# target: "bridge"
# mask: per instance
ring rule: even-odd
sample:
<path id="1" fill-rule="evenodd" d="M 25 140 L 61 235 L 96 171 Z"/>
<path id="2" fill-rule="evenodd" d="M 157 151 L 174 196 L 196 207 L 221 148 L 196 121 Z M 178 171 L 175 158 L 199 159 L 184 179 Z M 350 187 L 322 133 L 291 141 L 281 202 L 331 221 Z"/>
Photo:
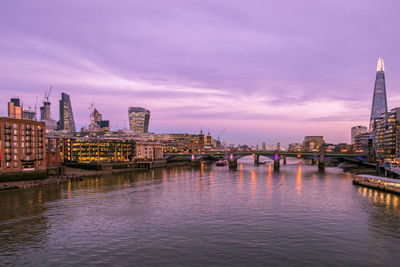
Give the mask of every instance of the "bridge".
<path id="1" fill-rule="evenodd" d="M 204 158 L 213 158 L 226 159 L 229 163 L 230 168 L 237 168 L 237 160 L 243 157 L 250 156 L 254 156 L 254 162 L 257 166 L 259 163 L 260 156 L 264 156 L 274 161 L 274 170 L 279 170 L 280 166 L 280 161 L 283 161 L 283 164 L 286 165 L 286 158 L 291 157 L 307 159 L 311 159 L 313 163 L 318 161 L 318 167 L 320 171 L 325 171 L 325 161 L 331 159 L 337 158 L 341 158 L 356 159 L 363 162 L 367 160 L 366 156 L 359 153 L 328 152 L 323 151 L 315 152 L 304 152 L 270 151 L 251 151 L 229 152 L 219 152 L 214 152 L 192 153 L 166 153 L 165 156 L 166 159 L 170 158 L 179 157 L 186 157 L 192 161 L 198 161 Z"/>

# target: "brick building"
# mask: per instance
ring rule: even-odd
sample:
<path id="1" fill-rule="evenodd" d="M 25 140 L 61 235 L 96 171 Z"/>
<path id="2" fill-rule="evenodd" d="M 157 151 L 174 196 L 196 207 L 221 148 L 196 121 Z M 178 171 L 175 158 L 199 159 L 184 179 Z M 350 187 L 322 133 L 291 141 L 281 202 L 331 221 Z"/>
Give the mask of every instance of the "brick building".
<path id="1" fill-rule="evenodd" d="M 14 172 L 36 170 L 46 170 L 45 137 L 45 124 L 41 122 L 0 117 L 0 173 L 10 172 Z"/>

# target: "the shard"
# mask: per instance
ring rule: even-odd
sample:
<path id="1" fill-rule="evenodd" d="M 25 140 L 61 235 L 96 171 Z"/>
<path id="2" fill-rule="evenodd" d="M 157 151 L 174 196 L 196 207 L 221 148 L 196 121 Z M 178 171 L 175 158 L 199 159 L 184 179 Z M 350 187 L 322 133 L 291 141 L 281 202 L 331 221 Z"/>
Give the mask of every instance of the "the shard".
<path id="1" fill-rule="evenodd" d="M 376 79 L 374 89 L 372 107 L 371 111 L 370 126 L 370 131 L 374 131 L 376 119 L 381 118 L 383 113 L 387 113 L 387 107 L 386 88 L 385 84 L 384 63 L 383 58 L 379 57 L 378 61 Z"/>

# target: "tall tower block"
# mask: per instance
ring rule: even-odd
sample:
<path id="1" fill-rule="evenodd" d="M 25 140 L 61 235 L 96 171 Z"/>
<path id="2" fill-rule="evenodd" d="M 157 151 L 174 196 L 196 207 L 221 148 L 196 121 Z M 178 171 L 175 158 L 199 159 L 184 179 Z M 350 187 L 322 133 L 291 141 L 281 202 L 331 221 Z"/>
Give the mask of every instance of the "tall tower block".
<path id="1" fill-rule="evenodd" d="M 384 66 L 384 62 L 382 57 L 379 57 L 378 59 L 376 79 L 374 89 L 372 106 L 369 130 L 373 131 L 375 127 L 375 120 L 382 117 L 382 114 L 387 112 L 387 103 L 386 90 L 385 79 Z"/>

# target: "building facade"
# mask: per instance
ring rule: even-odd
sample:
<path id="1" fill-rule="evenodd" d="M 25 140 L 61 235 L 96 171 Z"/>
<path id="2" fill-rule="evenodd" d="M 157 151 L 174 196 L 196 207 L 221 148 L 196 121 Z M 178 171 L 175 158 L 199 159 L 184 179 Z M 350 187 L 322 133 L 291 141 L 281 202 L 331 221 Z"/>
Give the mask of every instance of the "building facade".
<path id="1" fill-rule="evenodd" d="M 59 130 L 61 130 L 65 131 L 69 133 L 75 133 L 76 131 L 75 123 L 70 98 L 68 94 L 62 93 L 60 103 L 59 101 L 60 111 Z"/>
<path id="2" fill-rule="evenodd" d="M 370 132 L 366 132 L 355 136 L 354 139 L 355 140 L 354 145 L 354 152 L 362 153 L 363 152 L 367 152 L 369 148 L 369 141 L 371 140 L 372 136 Z"/>
<path id="3" fill-rule="evenodd" d="M 60 138 L 60 145 L 61 149 L 60 153 L 62 161 L 67 162 L 92 163 L 101 163 L 122 162 L 133 161 L 136 155 L 135 146 L 135 141 L 133 140 L 108 139 L 90 138 Z"/>
<path id="4" fill-rule="evenodd" d="M 355 126 L 351 128 L 351 144 L 355 144 L 355 138 L 356 136 L 367 132 L 367 127 L 363 126 Z"/>
<path id="5" fill-rule="evenodd" d="M 382 117 L 375 120 L 375 126 L 373 134 L 373 142 L 375 150 L 375 154 L 377 159 L 392 159 L 400 157 L 400 108 L 396 108 L 386 113 Z"/>
<path id="6" fill-rule="evenodd" d="M 376 125 L 376 120 L 382 117 L 382 114 L 386 113 L 388 111 L 387 108 L 386 87 L 385 82 L 384 63 L 383 58 L 379 57 L 378 61 L 376 77 L 374 88 L 373 98 L 372 105 L 370 121 L 370 126 L 369 131 L 374 131 L 374 129 Z"/>
<path id="7" fill-rule="evenodd" d="M 163 145 L 159 143 L 151 142 L 137 142 L 136 145 L 136 158 L 139 159 L 149 159 L 153 160 L 158 159 L 163 159 Z"/>
<path id="8" fill-rule="evenodd" d="M 8 117 L 14 119 L 22 119 L 22 107 L 20 103 L 20 99 L 18 98 L 11 98 L 10 102 L 8 102 Z"/>
<path id="9" fill-rule="evenodd" d="M 6 118 L 0 117 L 0 172 L 13 172 L 39 170 L 46 170 L 45 138 L 45 123 L 26 120 Z"/>
<path id="10" fill-rule="evenodd" d="M 319 151 L 323 143 L 325 142 L 323 136 L 305 136 L 305 138 L 303 144 L 303 150 L 306 151 L 312 152 L 313 151 Z"/>
<path id="11" fill-rule="evenodd" d="M 150 111 L 146 109 L 139 107 L 130 107 L 128 110 L 129 120 L 130 130 L 131 130 L 137 133 L 147 133 L 148 131 L 150 116 Z"/>

